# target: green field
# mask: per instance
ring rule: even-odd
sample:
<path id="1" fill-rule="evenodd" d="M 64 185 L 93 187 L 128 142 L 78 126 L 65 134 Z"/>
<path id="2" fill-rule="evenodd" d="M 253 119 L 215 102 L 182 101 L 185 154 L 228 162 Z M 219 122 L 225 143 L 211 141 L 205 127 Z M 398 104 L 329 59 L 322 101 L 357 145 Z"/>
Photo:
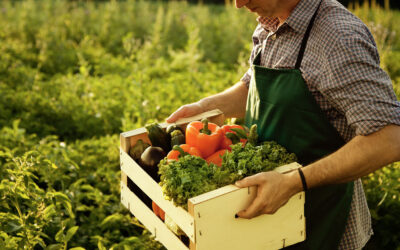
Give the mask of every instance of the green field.
<path id="1" fill-rule="evenodd" d="M 248 67 L 247 61 L 251 47 L 251 35 L 256 24 L 255 17 L 244 10 L 238 10 L 231 6 L 190 5 L 182 1 L 163 3 L 135 0 L 120 2 L 32 1 L 0 1 L 0 230 L 0 249 L 64 249 L 78 247 L 89 249 L 156 249 L 160 247 L 120 203 L 119 133 L 137 128 L 153 121 L 162 121 L 179 106 L 220 91 L 239 80 Z M 375 235 L 369 246 L 370 249 L 390 249 L 400 245 L 400 220 L 400 163 L 386 167 L 363 179 L 372 216 Z M 396 93 L 400 97 L 400 12 L 365 6 L 351 6 L 352 11 L 369 26 L 376 40 L 381 56 L 381 65 L 391 76 Z"/>

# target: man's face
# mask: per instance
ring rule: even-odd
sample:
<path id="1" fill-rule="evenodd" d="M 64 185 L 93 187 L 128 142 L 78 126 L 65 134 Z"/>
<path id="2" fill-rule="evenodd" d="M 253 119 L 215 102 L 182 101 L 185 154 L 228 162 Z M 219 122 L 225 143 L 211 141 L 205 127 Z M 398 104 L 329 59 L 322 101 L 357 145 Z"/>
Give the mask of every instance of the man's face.
<path id="1" fill-rule="evenodd" d="M 236 2 L 236 8 L 240 8 L 244 6 L 252 12 L 257 13 L 257 15 L 261 16 L 270 17 L 276 17 L 280 12 L 281 11 L 279 2 L 284 2 L 284 0 L 235 0 Z"/>

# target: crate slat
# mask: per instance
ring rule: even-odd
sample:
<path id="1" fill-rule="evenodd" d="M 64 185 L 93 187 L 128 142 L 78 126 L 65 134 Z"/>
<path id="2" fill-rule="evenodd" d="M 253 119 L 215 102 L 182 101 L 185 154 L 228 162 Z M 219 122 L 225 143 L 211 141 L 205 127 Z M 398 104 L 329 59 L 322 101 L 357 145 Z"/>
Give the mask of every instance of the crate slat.
<path id="1" fill-rule="evenodd" d="M 192 205 L 196 224 L 196 250 L 242 250 L 245 243 L 246 249 L 277 249 L 305 240 L 304 197 L 304 192 L 297 194 L 290 199 L 286 205 L 282 207 L 273 215 L 262 215 L 249 220 L 234 217 L 236 213 L 248 207 L 256 195 L 257 191 L 255 186 L 248 188 L 241 188 Z"/>
<path id="2" fill-rule="evenodd" d="M 154 235 L 156 240 L 160 241 L 163 245 L 169 249 L 184 250 L 188 250 L 188 249 L 177 236 L 170 231 L 166 226 L 133 192 L 131 192 L 125 183 L 121 182 L 121 201 L 124 206 L 129 209 L 130 212 L 135 215 L 136 218 Z"/>
<path id="3" fill-rule="evenodd" d="M 161 187 L 137 164 L 133 160 L 130 156 L 121 150 L 121 170 L 143 191 L 171 218 L 182 230 L 190 239 L 194 241 L 194 219 L 187 211 L 180 207 L 176 207 L 173 203 L 164 199 Z"/>
<path id="4" fill-rule="evenodd" d="M 202 118 L 209 118 L 214 117 L 221 116 L 224 114 L 219 109 L 215 109 L 210 111 L 209 111 L 190 117 L 178 119 L 175 123 L 159 123 L 159 124 L 162 128 L 166 128 L 169 125 L 173 124 L 180 125 L 184 125 L 192 121 L 204 119 Z M 147 133 L 146 129 L 144 128 L 139 128 L 137 129 L 121 133 L 121 137 L 128 138 L 134 136 L 136 137 L 141 135 Z"/>
<path id="5" fill-rule="evenodd" d="M 189 199 L 188 206 L 188 212 L 181 207 L 177 207 L 170 201 L 164 199 L 161 188 L 128 154 L 130 147 L 140 139 L 149 142 L 146 129 L 141 128 L 121 133 L 121 201 L 145 226 L 151 232 L 155 235 L 157 240 L 164 244 L 168 249 L 189 249 L 182 242 L 136 195 L 127 188 L 126 181 L 128 177 L 159 206 L 185 233 L 190 239 L 189 250 L 260 249 L 278 249 L 306 240 L 304 210 L 305 196 L 304 192 L 296 194 L 281 208 L 274 215 L 262 215 L 250 220 L 239 218 L 235 220 L 234 215 L 239 211 L 248 207 L 256 195 L 256 187 L 240 188 L 233 185 L 229 185 Z M 175 123 L 183 128 L 190 122 L 204 118 L 211 118 L 210 120 L 220 120 L 224 117 L 220 110 L 214 110 L 192 117 L 180 119 Z M 286 173 L 301 167 L 297 162 L 280 167 L 274 170 L 282 173 Z M 160 126 L 164 128 L 171 124 L 161 123 Z"/>

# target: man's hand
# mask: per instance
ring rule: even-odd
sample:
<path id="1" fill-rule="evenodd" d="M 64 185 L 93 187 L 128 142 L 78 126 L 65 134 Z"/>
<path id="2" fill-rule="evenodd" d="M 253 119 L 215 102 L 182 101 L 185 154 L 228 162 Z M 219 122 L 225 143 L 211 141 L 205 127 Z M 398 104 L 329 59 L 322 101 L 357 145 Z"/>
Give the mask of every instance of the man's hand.
<path id="1" fill-rule="evenodd" d="M 195 103 L 189 104 L 182 106 L 168 117 L 166 120 L 168 123 L 172 123 L 181 118 L 193 116 L 207 111 L 207 110 L 201 102 L 200 101 Z"/>
<path id="2" fill-rule="evenodd" d="M 273 214 L 281 207 L 286 204 L 291 197 L 302 190 L 301 180 L 297 171 L 294 171 L 286 174 L 282 174 L 274 171 L 270 171 L 261 173 L 248 177 L 236 182 L 235 185 L 241 188 L 252 186 L 257 186 L 257 195 L 256 197 L 248 208 L 237 213 L 238 217 L 249 219 L 264 214 Z"/>
<path id="3" fill-rule="evenodd" d="M 215 109 L 220 109 L 223 113 L 225 118 L 235 117 L 240 118 L 244 117 L 246 108 L 247 95 L 248 91 L 246 84 L 243 82 L 239 82 L 222 92 L 202 99 L 199 101 L 191 104 L 183 105 L 166 119 L 167 123 L 172 123 L 181 118 L 193 116 L 201 113 Z M 213 121 L 218 124 L 218 121 Z"/>

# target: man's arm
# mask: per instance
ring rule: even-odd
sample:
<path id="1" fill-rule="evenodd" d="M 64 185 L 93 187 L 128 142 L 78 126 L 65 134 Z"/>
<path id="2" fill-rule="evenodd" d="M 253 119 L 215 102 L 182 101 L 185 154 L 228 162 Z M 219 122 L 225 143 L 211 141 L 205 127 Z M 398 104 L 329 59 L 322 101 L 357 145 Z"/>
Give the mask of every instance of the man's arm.
<path id="1" fill-rule="evenodd" d="M 376 132 L 366 136 L 357 136 L 337 151 L 322 159 L 303 168 L 303 170 L 308 188 L 312 188 L 331 184 L 335 184 L 352 181 L 375 171 L 383 166 L 400 160 L 400 126 L 394 125 L 389 125 Z M 239 212 L 237 216 L 249 219 L 265 213 L 273 213 L 287 202 L 291 196 L 303 190 L 301 180 L 297 171 L 295 171 L 285 174 L 281 174 L 272 171 L 262 173 L 245 178 L 235 184 L 240 187 L 244 187 L 256 185 L 258 186 L 257 196 L 251 205 L 245 210 Z"/>
<path id="2" fill-rule="evenodd" d="M 225 118 L 235 117 L 240 118 L 244 117 L 245 113 L 247 97 L 248 89 L 245 83 L 241 81 L 222 92 L 205 98 L 195 103 L 189 104 L 182 106 L 176 111 L 168 117 L 166 121 L 170 123 L 174 122 L 178 119 L 184 117 L 188 117 L 217 108 L 221 110 L 224 114 Z"/>
<path id="3" fill-rule="evenodd" d="M 389 125 L 380 130 L 367 136 L 357 136 L 336 152 L 302 169 L 308 184 L 310 188 L 324 185 L 348 182 L 359 178 L 368 174 L 384 166 L 393 162 L 400 161 L 400 126 L 394 125 Z"/>

